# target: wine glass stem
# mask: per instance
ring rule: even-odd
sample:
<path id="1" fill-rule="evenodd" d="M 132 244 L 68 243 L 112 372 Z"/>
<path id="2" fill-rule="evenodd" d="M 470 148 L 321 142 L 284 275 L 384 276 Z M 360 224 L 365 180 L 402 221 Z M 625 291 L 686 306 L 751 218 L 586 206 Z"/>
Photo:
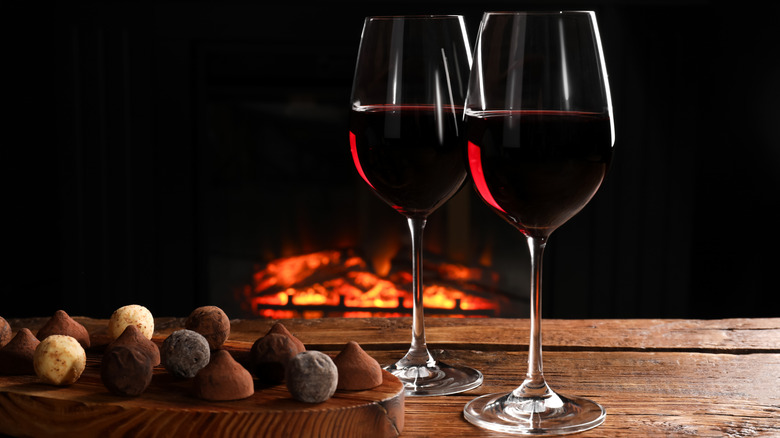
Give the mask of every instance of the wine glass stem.
<path id="1" fill-rule="evenodd" d="M 422 276 L 422 238 L 425 225 L 427 221 L 427 217 L 408 217 L 408 224 L 411 235 L 412 267 L 412 290 L 413 294 L 412 337 L 411 346 L 407 354 L 404 359 L 408 365 L 419 366 L 424 366 L 433 365 L 434 361 L 428 350 L 426 342 L 424 323 L 423 289 Z"/>
<path id="2" fill-rule="evenodd" d="M 546 237 L 527 236 L 527 243 L 529 247 L 531 265 L 530 318 L 530 332 L 528 366 L 526 380 L 519 389 L 523 396 L 541 396 L 549 392 L 543 374 L 542 351 L 542 339 L 541 324 L 542 320 L 541 309 L 542 274 L 542 262 L 544 249 L 546 245 Z"/>

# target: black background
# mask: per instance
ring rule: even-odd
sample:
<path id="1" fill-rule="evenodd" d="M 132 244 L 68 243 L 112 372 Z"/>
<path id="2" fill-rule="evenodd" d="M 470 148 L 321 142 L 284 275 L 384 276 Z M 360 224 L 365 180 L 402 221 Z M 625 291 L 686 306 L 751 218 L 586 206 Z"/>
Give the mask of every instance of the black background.
<path id="1" fill-rule="evenodd" d="M 376 202 L 357 181 L 346 147 L 346 110 L 363 17 L 368 15 L 432 13 L 464 14 L 473 44 L 482 10 L 592 9 L 598 16 L 612 90 L 617 136 L 615 161 L 605 183 L 588 208 L 553 235 L 545 257 L 545 316 L 562 318 L 661 317 L 707 318 L 780 316 L 773 300 L 777 292 L 780 146 L 780 88 L 778 7 L 749 2 L 731 5 L 705 1 L 604 1 L 586 2 L 400 1 L 261 4 L 254 2 L 66 2 L 58 6 L 5 4 L 2 47 L 4 210 L 4 269 L 0 315 L 7 318 L 50 314 L 62 308 L 72 315 L 107 317 L 119 305 L 144 303 L 156 315 L 185 316 L 195 306 L 217 301 L 225 277 L 247 275 L 245 266 L 276 256 L 291 229 L 298 251 L 322 249 L 324 238 L 302 234 L 341 235 L 347 229 L 360 231 L 346 241 L 380 238 L 367 224 L 378 221 L 371 205 L 368 215 L 335 213 L 365 211 L 363 204 Z M 471 228 L 495 231 L 502 250 L 493 255 L 523 270 L 525 244 L 518 234 L 471 198 Z M 432 218 L 429 228 L 434 246 L 439 239 L 433 225 L 446 219 Z M 470 187 L 457 196 L 473 197 Z M 511 288 L 528 288 L 519 280 Z"/>

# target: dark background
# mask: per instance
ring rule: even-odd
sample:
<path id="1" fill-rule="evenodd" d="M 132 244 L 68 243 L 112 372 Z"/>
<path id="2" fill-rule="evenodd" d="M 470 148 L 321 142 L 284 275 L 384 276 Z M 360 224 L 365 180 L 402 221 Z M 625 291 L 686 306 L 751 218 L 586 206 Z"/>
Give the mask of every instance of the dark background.
<path id="1" fill-rule="evenodd" d="M 586 210 L 554 233 L 545 256 L 544 315 L 557 318 L 664 317 L 706 318 L 780 316 L 776 307 L 780 178 L 780 89 L 778 8 L 745 1 L 736 6 L 706 1 L 485 2 L 481 1 L 384 1 L 263 4 L 259 2 L 66 2 L 57 6 L 4 4 L 2 49 L 4 206 L 4 270 L 0 317 L 44 316 L 62 308 L 71 314 L 106 318 L 119 305 L 143 303 L 156 315 L 186 316 L 194 306 L 212 303 L 227 306 L 234 289 L 250 281 L 254 266 L 283 255 L 348 246 L 364 247 L 406 232 L 402 218 L 372 196 L 357 178 L 348 153 L 346 121 L 352 75 L 364 15 L 446 13 L 465 15 L 472 45 L 483 10 L 588 9 L 597 11 L 613 96 L 617 136 L 615 161 L 604 185 Z M 527 295 L 527 249 L 521 236 L 485 208 L 468 186 L 428 223 L 426 257 L 446 256 L 471 265 L 488 250 L 508 292 Z"/>

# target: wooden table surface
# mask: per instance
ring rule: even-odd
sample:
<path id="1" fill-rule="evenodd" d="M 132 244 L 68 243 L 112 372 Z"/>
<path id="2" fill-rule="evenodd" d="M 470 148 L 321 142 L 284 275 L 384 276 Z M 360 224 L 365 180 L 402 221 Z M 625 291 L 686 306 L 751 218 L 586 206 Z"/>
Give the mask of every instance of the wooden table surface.
<path id="1" fill-rule="evenodd" d="M 659 436 L 732 437 L 780 436 L 780 318 L 763 319 L 681 320 L 549 320 L 543 321 L 544 372 L 550 386 L 561 393 L 588 397 L 602 404 L 607 410 L 606 420 L 600 427 L 576 435 L 584 437 Z M 433 354 L 449 363 L 461 363 L 480 369 L 485 377 L 483 386 L 459 395 L 428 397 L 406 397 L 403 437 L 495 437 L 512 436 L 478 428 L 463 420 L 462 408 L 472 398 L 486 393 L 510 391 L 522 381 L 527 359 L 528 320 L 495 318 L 460 319 L 454 318 L 429 318 L 426 322 L 427 341 Z M 410 318 L 280 320 L 309 349 L 335 354 L 349 341 L 355 341 L 382 364 L 390 363 L 405 353 L 411 337 Z M 232 320 L 231 342 L 244 345 L 265 334 L 276 320 Z M 155 336 L 164 336 L 183 326 L 184 318 L 156 318 Z M 97 338 L 105 332 L 106 320 L 75 317 Z M 34 332 L 46 319 L 9 320 L 15 331 L 26 326 Z"/>

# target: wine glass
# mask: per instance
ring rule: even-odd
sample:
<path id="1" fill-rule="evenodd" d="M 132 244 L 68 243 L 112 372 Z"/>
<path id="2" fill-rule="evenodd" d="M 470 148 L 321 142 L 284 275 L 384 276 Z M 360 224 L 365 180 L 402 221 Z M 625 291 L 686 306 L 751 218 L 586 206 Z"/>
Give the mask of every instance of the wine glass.
<path id="1" fill-rule="evenodd" d="M 379 197 L 407 219 L 411 235 L 413 307 L 411 348 L 402 359 L 385 368 L 404 382 L 406 395 L 441 395 L 462 392 L 481 385 L 483 376 L 475 369 L 445 364 L 434 359 L 427 347 L 424 329 L 422 266 L 422 235 L 428 216 L 447 201 L 463 186 L 467 173 L 463 149 L 463 106 L 471 61 L 471 53 L 462 15 L 370 17 L 365 18 L 353 82 L 349 133 L 352 156 L 358 174 Z"/>
<path id="2" fill-rule="evenodd" d="M 522 434 L 562 434 L 583 431 L 603 423 L 606 413 L 600 405 L 587 399 L 559 395 L 548 386 L 543 375 L 541 332 L 541 294 L 543 250 L 552 232 L 580 211 L 597 192 L 610 164 L 614 145 L 614 129 L 609 88 L 595 14 L 590 11 L 508 12 L 483 14 L 476 45 L 465 110 L 469 167 L 475 189 L 488 206 L 525 236 L 531 256 L 531 310 L 529 352 L 527 374 L 521 385 L 509 393 L 482 395 L 464 406 L 464 417 L 473 424 L 492 430 Z"/>

